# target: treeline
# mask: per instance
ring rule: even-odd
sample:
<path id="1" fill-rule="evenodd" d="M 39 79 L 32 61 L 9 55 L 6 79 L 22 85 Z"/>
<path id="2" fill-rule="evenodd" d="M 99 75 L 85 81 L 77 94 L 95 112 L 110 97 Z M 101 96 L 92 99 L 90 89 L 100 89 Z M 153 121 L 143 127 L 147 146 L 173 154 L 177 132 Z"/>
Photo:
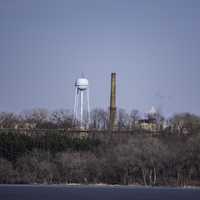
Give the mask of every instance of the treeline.
<path id="1" fill-rule="evenodd" d="M 161 185 L 181 186 L 188 185 L 200 185 L 200 134 L 185 136 L 175 136 L 169 135 L 152 137 L 152 136 L 137 134 L 133 135 L 129 134 L 116 134 L 109 137 L 108 141 L 92 140 L 85 138 L 79 138 L 68 141 L 66 137 L 61 140 L 52 140 L 49 147 L 33 145 L 30 136 L 16 136 L 15 143 L 18 139 L 18 143 L 13 146 L 13 141 L 8 134 L 3 136 L 1 132 L 1 140 L 4 136 L 4 141 L 8 140 L 2 152 L 2 143 L 1 146 L 0 171 L 0 183 L 46 183 L 51 184 L 64 183 L 79 183 L 88 184 L 96 183 L 119 184 Z"/>
<path id="2" fill-rule="evenodd" d="M 0 136 L 0 183 L 46 183 L 50 184 L 57 183 L 82 183 L 86 184 L 93 183 L 151 185 L 171 185 L 175 186 L 194 185 L 200 185 L 200 118 L 196 115 L 185 113 L 176 115 L 168 120 L 168 125 L 155 135 L 147 131 L 135 129 L 136 121 L 135 114 L 127 113 L 123 110 L 119 110 L 117 124 L 115 132 L 105 131 L 102 133 L 95 132 L 95 129 L 106 129 L 107 114 L 102 110 L 96 110 L 91 122 L 95 128 L 94 131 L 95 137 L 89 137 L 85 136 L 80 132 L 80 137 L 69 135 L 64 131 L 60 132 L 59 128 L 68 129 L 67 125 L 63 123 L 66 119 L 68 123 L 72 118 L 61 118 L 52 122 L 49 114 L 45 121 L 44 116 L 40 115 L 34 118 L 32 114 L 26 116 L 31 116 L 37 128 L 49 127 L 50 121 L 54 125 L 41 134 L 28 134 L 1 129 Z M 2 113 L 0 119 L 0 123 L 3 127 L 12 128 L 10 122 L 11 117 L 5 118 L 8 113 Z M 12 114 L 23 122 L 25 119 L 30 123 L 26 118 L 20 119 L 19 116 Z M 161 117 L 157 116 L 160 122 Z M 130 130 L 126 132 L 123 130 Z"/>
<path id="3" fill-rule="evenodd" d="M 73 115 L 69 110 L 59 110 L 51 112 L 47 110 L 43 109 L 32 109 L 34 110 L 25 111 L 19 114 L 4 112 L 0 112 L 0 128 L 15 129 L 64 129 L 68 130 L 70 129 L 79 128 L 79 123 L 74 124 Z M 177 114 L 167 119 L 159 112 L 157 112 L 152 115 L 150 114 L 146 114 L 145 118 L 151 122 L 153 118 L 153 123 L 156 123 L 161 131 L 165 130 L 164 129 L 173 134 L 189 134 L 198 132 L 200 128 L 200 117 L 196 115 L 188 113 L 183 113 Z M 123 109 L 118 109 L 115 129 L 120 131 L 121 130 L 134 130 L 140 128 L 140 123 L 144 118 L 138 110 L 132 110 L 131 112 L 127 112 Z M 107 130 L 109 126 L 109 115 L 108 111 L 101 109 L 95 109 L 91 111 L 91 119 L 89 127 L 92 130 Z"/>
<path id="4" fill-rule="evenodd" d="M 64 133 L 56 132 L 57 131 L 53 132 L 52 133 L 48 131 L 41 134 L 35 134 L 31 135 L 23 134 L 19 132 L 2 132 L 4 131 L 0 132 L 0 157 L 4 158 L 8 160 L 13 161 L 15 162 L 18 158 L 35 150 L 44 151 L 44 152 L 48 152 L 53 155 L 57 154 L 56 153 L 65 151 L 70 149 L 72 151 L 92 151 L 92 149 L 97 148 L 100 143 L 101 142 L 97 139 L 91 139 L 87 137 L 71 137 Z"/>

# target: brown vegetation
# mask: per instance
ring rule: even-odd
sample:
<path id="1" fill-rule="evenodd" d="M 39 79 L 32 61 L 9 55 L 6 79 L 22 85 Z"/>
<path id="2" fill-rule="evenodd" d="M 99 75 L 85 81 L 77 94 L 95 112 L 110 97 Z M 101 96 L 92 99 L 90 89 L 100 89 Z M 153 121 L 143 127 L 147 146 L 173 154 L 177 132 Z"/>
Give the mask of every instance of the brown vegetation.
<path id="1" fill-rule="evenodd" d="M 56 128 L 63 128 L 68 131 L 73 125 L 69 113 L 62 111 L 53 112 L 51 116 L 41 110 L 30 114 L 18 116 L 13 114 L 1 113 L 0 118 L 0 125 L 5 128 L 13 128 L 11 129 L 1 129 L 0 138 L 0 183 L 82 183 L 86 184 L 91 183 L 124 184 L 161 185 L 172 185 L 176 186 L 193 185 L 200 185 L 200 117 L 190 114 L 183 114 L 177 115 L 169 120 L 170 124 L 165 129 L 161 129 L 157 135 L 153 135 L 149 132 L 136 129 L 136 122 L 139 118 L 137 111 L 133 111 L 129 116 L 124 110 L 120 110 L 120 114 L 117 130 L 113 133 L 104 131 L 103 133 L 98 132 L 88 133 L 96 135 L 82 138 L 69 136 L 65 130 L 61 131 Z M 101 110 L 94 110 L 92 116 L 91 129 L 106 130 L 108 118 L 105 111 Z M 43 133 L 38 133 L 34 127 L 29 128 L 24 132 L 14 126 L 26 123 L 34 124 L 38 128 L 45 128 Z M 35 134 L 27 134 L 31 129 Z"/>

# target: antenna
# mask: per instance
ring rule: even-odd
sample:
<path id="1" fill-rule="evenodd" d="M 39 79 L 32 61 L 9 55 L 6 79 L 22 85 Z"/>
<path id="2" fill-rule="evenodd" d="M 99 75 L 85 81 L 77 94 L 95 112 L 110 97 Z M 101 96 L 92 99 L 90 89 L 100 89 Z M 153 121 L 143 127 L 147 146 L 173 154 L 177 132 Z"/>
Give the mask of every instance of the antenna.
<path id="1" fill-rule="evenodd" d="M 81 78 L 85 78 L 84 74 L 85 73 L 81 72 Z"/>

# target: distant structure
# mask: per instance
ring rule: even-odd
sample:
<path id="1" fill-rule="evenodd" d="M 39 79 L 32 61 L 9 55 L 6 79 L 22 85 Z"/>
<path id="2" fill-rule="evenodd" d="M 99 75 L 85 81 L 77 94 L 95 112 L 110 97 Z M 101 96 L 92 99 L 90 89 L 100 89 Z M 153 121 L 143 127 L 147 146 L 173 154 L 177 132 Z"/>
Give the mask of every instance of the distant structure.
<path id="1" fill-rule="evenodd" d="M 80 125 L 80 129 L 89 128 L 90 120 L 90 110 L 89 93 L 89 80 L 83 77 L 82 78 L 78 78 L 75 83 L 75 94 L 74 111 L 74 124 L 76 125 Z M 86 97 L 86 101 L 84 103 L 84 100 Z M 84 109 L 85 105 L 87 107 Z M 85 113 L 84 111 L 86 110 L 87 112 Z"/>
<path id="2" fill-rule="evenodd" d="M 151 116 L 155 116 L 157 113 L 157 111 L 154 106 L 150 107 L 152 108 L 146 113 Z"/>
<path id="3" fill-rule="evenodd" d="M 146 114 L 145 118 L 139 120 L 138 122 L 139 128 L 141 128 L 148 131 L 152 131 L 155 132 L 161 130 L 162 126 L 160 119 L 161 121 L 160 117 L 156 109 L 152 106 L 151 108 Z"/>
<path id="4" fill-rule="evenodd" d="M 111 88 L 110 103 L 110 113 L 109 126 L 110 130 L 113 130 L 115 125 L 116 115 L 116 73 L 112 73 L 111 76 Z"/>

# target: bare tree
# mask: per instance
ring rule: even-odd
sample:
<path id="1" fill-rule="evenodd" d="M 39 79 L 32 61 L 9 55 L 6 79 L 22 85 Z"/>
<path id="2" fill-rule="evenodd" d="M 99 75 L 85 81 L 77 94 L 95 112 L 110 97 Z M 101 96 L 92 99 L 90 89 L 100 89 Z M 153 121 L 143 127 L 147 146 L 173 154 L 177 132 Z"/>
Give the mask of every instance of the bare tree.
<path id="1" fill-rule="evenodd" d="M 126 113 L 125 109 L 119 109 L 118 112 L 118 129 L 120 130 L 125 129 L 129 129 L 129 116 L 127 112 Z"/>
<path id="2" fill-rule="evenodd" d="M 30 126 L 28 127 L 37 128 L 48 128 L 49 118 L 49 113 L 46 109 L 42 109 L 40 108 L 38 109 L 28 110 L 21 113 L 22 118 L 24 122 L 24 124 L 26 124 Z"/>
<path id="3" fill-rule="evenodd" d="M 70 111 L 69 110 L 65 110 L 61 109 L 62 110 L 58 110 L 51 113 L 50 120 L 55 126 L 57 128 L 72 128 L 73 124 L 73 117 Z"/>
<path id="4" fill-rule="evenodd" d="M 108 112 L 104 111 L 106 110 L 100 109 L 95 109 L 91 111 L 91 123 L 90 127 L 96 129 L 107 129 L 108 125 Z"/>
<path id="5" fill-rule="evenodd" d="M 127 144 L 118 144 L 114 150 L 117 160 L 116 163 L 121 168 L 122 182 L 123 184 L 127 184 L 139 182 L 139 183 L 143 182 L 143 184 L 148 185 L 156 185 L 159 179 L 161 179 L 160 171 L 164 170 L 165 163 L 165 159 L 167 155 L 167 149 L 165 145 L 159 140 L 155 138 L 149 137 L 144 138 L 138 137 L 139 138 L 130 139 Z"/>
<path id="6" fill-rule="evenodd" d="M 17 177 L 17 173 L 16 172 L 13 168 L 12 163 L 2 158 L 0 158 L 0 183 L 3 184 L 11 183 L 15 183 Z"/>
<path id="7" fill-rule="evenodd" d="M 17 128 L 17 124 L 19 124 L 20 120 L 19 116 L 15 115 L 17 114 L 11 113 L 2 112 L 1 114 L 0 112 L 0 124 L 1 128 Z"/>
<path id="8" fill-rule="evenodd" d="M 181 135 L 188 134 L 198 133 L 200 130 L 200 117 L 193 114 L 187 113 L 183 113 L 173 116 L 170 120 L 170 124 L 173 132 L 177 133 Z"/>
<path id="9" fill-rule="evenodd" d="M 139 112 L 138 110 L 132 110 L 130 114 L 130 128 L 133 129 L 135 128 L 138 121 L 140 119 Z"/>

